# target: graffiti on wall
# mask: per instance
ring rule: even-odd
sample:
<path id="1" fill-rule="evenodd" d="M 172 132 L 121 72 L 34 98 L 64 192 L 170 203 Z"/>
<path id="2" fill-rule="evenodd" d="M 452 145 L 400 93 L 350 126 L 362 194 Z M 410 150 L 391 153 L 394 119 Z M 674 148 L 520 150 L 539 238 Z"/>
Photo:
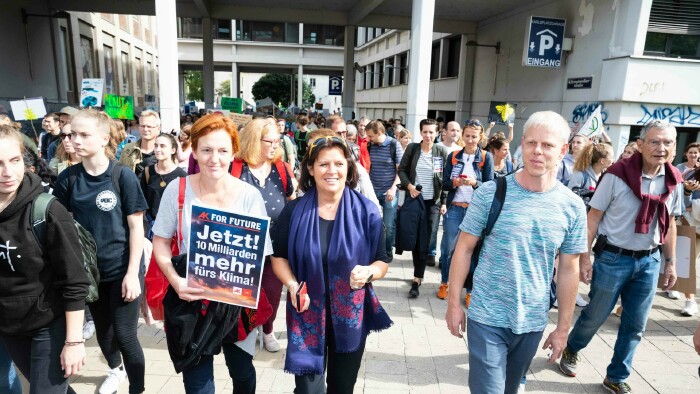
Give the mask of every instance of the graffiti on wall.
<path id="1" fill-rule="evenodd" d="M 683 106 L 683 105 L 663 107 L 657 107 L 649 108 L 643 104 L 639 104 L 643 114 L 641 118 L 637 121 L 637 124 L 645 124 L 651 121 L 659 120 L 663 120 L 675 125 L 684 126 L 700 126 L 700 108 L 695 108 L 691 106 Z"/>
<path id="2" fill-rule="evenodd" d="M 589 116 L 591 116 L 598 106 L 602 106 L 604 104 L 601 102 L 585 102 L 576 106 L 572 112 L 572 122 L 576 124 L 585 122 Z M 600 109 L 603 123 L 606 123 L 608 116 L 608 112 L 604 107 Z"/>

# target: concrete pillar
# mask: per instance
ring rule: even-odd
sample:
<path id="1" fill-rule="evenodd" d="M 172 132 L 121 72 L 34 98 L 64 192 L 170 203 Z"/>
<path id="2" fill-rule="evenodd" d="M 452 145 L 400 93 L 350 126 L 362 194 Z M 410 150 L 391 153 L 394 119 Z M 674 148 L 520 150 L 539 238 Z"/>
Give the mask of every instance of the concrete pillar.
<path id="1" fill-rule="evenodd" d="M 202 17 L 203 41 L 203 88 L 205 108 L 214 108 L 214 77 L 213 54 L 213 45 L 212 22 L 210 17 Z"/>
<path id="2" fill-rule="evenodd" d="M 612 35 L 613 39 L 610 45 L 610 53 L 612 57 L 625 56 L 642 56 L 644 48 L 651 10 L 653 0 L 641 0 L 637 1 L 628 1 L 616 2 L 615 16 Z"/>
<path id="3" fill-rule="evenodd" d="M 303 23 L 299 23 L 299 29 L 298 44 L 303 44 L 303 35 L 304 25 Z"/>
<path id="4" fill-rule="evenodd" d="M 241 97 L 239 87 L 239 80 L 237 63 L 234 61 L 231 65 L 231 97 Z"/>
<path id="5" fill-rule="evenodd" d="M 297 77 L 297 106 L 301 108 L 303 107 L 303 65 L 299 64 L 298 66 Z"/>
<path id="6" fill-rule="evenodd" d="M 354 35 L 355 26 L 345 26 L 344 55 L 343 81 L 342 102 L 342 110 L 341 114 L 344 119 L 352 119 L 354 108 L 355 79 L 354 60 L 355 34 Z"/>
<path id="7" fill-rule="evenodd" d="M 156 14 L 157 43 L 159 51 L 159 96 L 161 119 L 161 131 L 168 132 L 173 129 L 179 130 L 180 120 L 179 102 L 180 92 L 180 84 L 178 80 L 178 64 L 176 0 L 161 0 L 155 2 Z"/>
<path id="8" fill-rule="evenodd" d="M 420 142 L 419 121 L 427 117 L 428 105 L 428 96 L 430 76 L 430 61 L 423 61 L 431 57 L 433 27 L 435 0 L 413 0 L 412 7 L 411 34 L 411 40 L 409 60 L 409 72 L 407 96 L 406 127 L 413 132 L 414 142 Z"/>
<path id="9" fill-rule="evenodd" d="M 476 35 L 461 35 L 460 55 L 458 77 L 458 87 L 455 116 L 456 121 L 463 125 L 465 121 L 471 117 L 471 109 L 472 95 L 474 76 L 474 71 L 476 47 L 469 47 L 465 44 L 470 40 L 476 40 Z"/>

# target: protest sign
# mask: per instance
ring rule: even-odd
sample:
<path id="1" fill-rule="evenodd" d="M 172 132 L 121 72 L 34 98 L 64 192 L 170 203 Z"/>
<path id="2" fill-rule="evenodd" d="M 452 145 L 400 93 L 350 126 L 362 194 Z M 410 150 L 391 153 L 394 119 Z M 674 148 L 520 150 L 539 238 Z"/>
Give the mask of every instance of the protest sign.
<path id="1" fill-rule="evenodd" d="M 515 122 L 515 110 L 518 104 L 512 103 L 491 101 L 489 112 L 488 121 L 491 122 L 496 122 L 497 124 L 504 125 Z"/>
<path id="2" fill-rule="evenodd" d="M 269 218 L 240 214 L 196 205 L 192 205 L 192 213 L 190 231 L 190 242 L 187 263 L 187 286 L 204 289 L 203 298 L 215 301 L 256 309 L 261 286 L 262 272 L 264 264 L 264 252 L 268 234 Z"/>
<path id="3" fill-rule="evenodd" d="M 677 225 L 676 256 L 676 268 L 677 280 L 673 290 L 685 293 L 694 294 L 696 293 L 696 236 L 697 236 L 695 226 Z M 657 285 L 658 288 L 663 288 L 664 276 L 664 267 L 662 262 Z M 666 261 L 662 255 L 661 262 Z"/>
<path id="4" fill-rule="evenodd" d="M 80 96 L 80 106 L 88 108 L 99 107 L 102 105 L 102 101 L 104 84 L 104 79 L 83 79 L 82 84 Z"/>
<path id="5" fill-rule="evenodd" d="M 221 107 L 222 109 L 237 113 L 242 113 L 243 108 L 243 101 L 241 98 L 223 97 L 221 99 Z"/>
<path id="6" fill-rule="evenodd" d="M 104 105 L 105 112 L 113 119 L 122 119 L 133 120 L 134 116 L 134 100 L 133 96 L 121 96 L 108 94 L 104 96 L 105 100 Z"/>
<path id="7" fill-rule="evenodd" d="M 39 119 L 46 115 L 47 113 L 44 103 L 43 98 L 33 98 L 14 101 L 10 101 L 12 111 L 15 121 L 26 120 L 34 120 Z"/>
<path id="8" fill-rule="evenodd" d="M 239 130 L 244 126 L 250 121 L 252 120 L 252 116 L 250 115 L 238 114 L 234 113 L 230 113 L 228 116 L 233 120 Z"/>
<path id="9" fill-rule="evenodd" d="M 602 106 L 599 105 L 589 117 L 581 127 L 578 132 L 579 135 L 582 135 L 590 139 L 603 134 L 603 122 L 602 118 L 601 111 Z"/>

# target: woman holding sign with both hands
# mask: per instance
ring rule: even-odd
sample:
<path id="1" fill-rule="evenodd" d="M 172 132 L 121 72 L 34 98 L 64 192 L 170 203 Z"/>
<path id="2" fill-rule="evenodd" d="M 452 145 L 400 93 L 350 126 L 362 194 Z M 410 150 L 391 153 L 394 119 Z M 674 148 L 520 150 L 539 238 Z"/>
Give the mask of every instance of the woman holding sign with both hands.
<path id="1" fill-rule="evenodd" d="M 195 301 L 203 299 L 203 289 L 188 287 L 186 279 L 180 276 L 171 262 L 171 239 L 179 232 L 180 254 L 187 253 L 189 245 L 191 214 L 193 204 L 259 216 L 268 216 L 261 193 L 255 188 L 229 174 L 229 169 L 234 155 L 239 149 L 238 131 L 232 120 L 220 114 L 209 114 L 199 119 L 190 130 L 194 157 L 199 165 L 200 172 L 187 177 L 181 218 L 182 222 L 178 223 L 179 219 L 178 204 L 180 182 L 172 182 L 166 187 L 153 229 L 153 246 L 156 262 L 181 300 L 188 301 Z M 222 347 L 229 373 L 233 380 L 235 393 L 255 393 L 255 375 L 250 351 L 254 346 L 255 335 L 250 335 L 243 341 L 235 342 L 236 334 L 235 330 L 223 340 Z M 183 367 L 183 382 L 187 393 L 214 393 L 213 354 L 204 354 L 199 360 Z M 268 233 L 263 255 L 272 254 L 272 247 Z M 209 302 L 208 309 L 210 314 L 214 302 Z M 198 310 L 192 313 L 199 314 Z M 168 311 L 166 307 L 166 319 Z"/>
<path id="2" fill-rule="evenodd" d="M 311 144 L 301 165 L 300 189 L 305 193 L 303 197 L 288 203 L 278 219 L 272 260 L 273 270 L 282 283 L 288 287 L 287 319 L 288 345 L 285 364 L 285 371 L 295 374 L 296 393 L 326 393 L 323 377 L 327 358 L 327 393 L 352 393 L 364 350 L 366 336 L 369 332 L 382 330 L 391 326 L 392 322 L 380 304 L 370 282 L 384 277 L 388 268 L 382 218 L 376 206 L 368 199 L 353 190 L 358 180 L 357 165 L 344 141 L 337 137 L 318 138 Z"/>

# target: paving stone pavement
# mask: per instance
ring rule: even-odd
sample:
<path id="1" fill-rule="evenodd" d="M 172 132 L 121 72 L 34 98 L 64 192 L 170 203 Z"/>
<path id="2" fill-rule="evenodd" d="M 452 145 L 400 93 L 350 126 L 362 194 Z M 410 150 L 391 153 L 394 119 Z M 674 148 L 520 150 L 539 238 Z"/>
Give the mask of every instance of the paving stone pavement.
<path id="1" fill-rule="evenodd" d="M 466 345 L 463 340 L 450 336 L 445 323 L 446 302 L 435 297 L 440 278 L 440 269 L 428 267 L 424 284 L 420 288 L 420 298 L 407 299 L 413 272 L 410 253 L 395 256 L 386 278 L 375 283 L 379 298 L 394 322 L 394 326 L 383 332 L 369 336 L 354 393 L 466 393 L 469 370 Z M 700 393 L 698 370 L 700 358 L 692 348 L 692 335 L 698 324 L 698 317 L 683 317 L 679 314 L 684 300 L 671 300 L 658 292 L 644 338 L 638 348 L 634 362 L 634 371 L 628 382 L 636 393 Z M 602 383 L 610 359 L 620 319 L 611 314 L 587 348 L 580 353 L 582 358 L 577 378 L 564 377 L 557 367 L 546 363 L 547 350 L 539 350 L 527 375 L 526 391 L 536 393 L 606 393 Z M 139 338 L 144 349 L 146 362 L 146 393 L 184 394 L 181 376 L 175 373 L 168 355 L 164 333 L 161 329 L 140 324 Z M 257 372 L 257 393 L 292 393 L 294 388 L 294 377 L 282 371 L 287 340 L 283 304 L 275 322 L 275 332 L 283 349 L 276 353 L 259 352 L 254 361 Z M 71 381 L 76 393 L 94 393 L 106 375 L 107 366 L 94 338 L 87 342 L 88 359 L 84 370 Z M 231 393 L 232 385 L 223 358 L 220 354 L 215 360 L 216 393 Z M 553 309 L 545 336 L 553 330 L 558 313 Z M 128 393 L 128 385 L 127 381 L 120 386 L 119 393 Z M 580 285 L 580 294 L 587 295 L 587 286 Z M 576 307 L 576 317 L 581 309 Z"/>

